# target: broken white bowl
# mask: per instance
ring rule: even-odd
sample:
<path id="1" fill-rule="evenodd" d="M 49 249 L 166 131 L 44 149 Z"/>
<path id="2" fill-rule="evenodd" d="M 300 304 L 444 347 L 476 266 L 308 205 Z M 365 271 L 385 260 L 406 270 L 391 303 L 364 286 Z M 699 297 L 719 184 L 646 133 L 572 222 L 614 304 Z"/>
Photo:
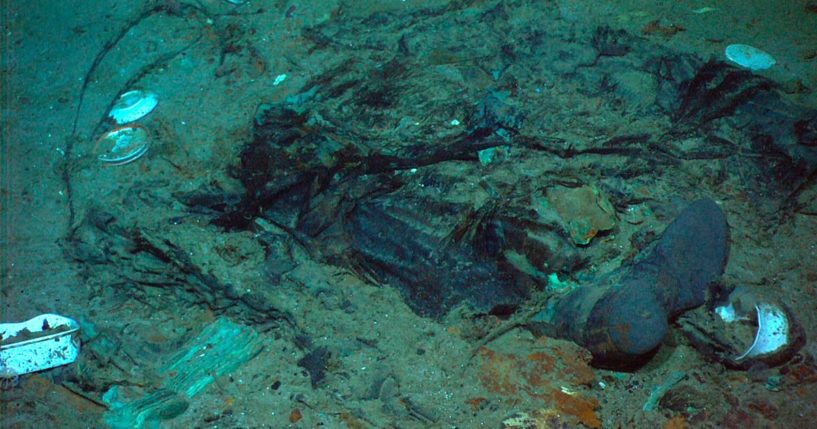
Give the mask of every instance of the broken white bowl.
<path id="1" fill-rule="evenodd" d="M 753 343 L 747 350 L 735 358 L 736 361 L 741 361 L 747 359 L 770 355 L 778 353 L 787 347 L 790 343 L 790 328 L 788 316 L 784 310 L 774 305 L 765 303 L 760 303 L 755 306 L 757 314 L 757 329 Z"/>

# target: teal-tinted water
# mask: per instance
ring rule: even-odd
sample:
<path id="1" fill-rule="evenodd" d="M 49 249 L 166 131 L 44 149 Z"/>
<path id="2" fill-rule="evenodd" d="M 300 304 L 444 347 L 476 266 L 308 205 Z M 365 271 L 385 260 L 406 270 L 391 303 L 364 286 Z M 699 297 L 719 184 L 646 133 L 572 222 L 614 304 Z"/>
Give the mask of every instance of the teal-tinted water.
<path id="1" fill-rule="evenodd" d="M 30 325 L 0 325 L 0 427 L 6 428 L 206 428 L 326 428 L 795 427 L 817 419 L 815 220 L 817 153 L 817 4 L 802 2 L 711 3 L 550 1 L 248 1 L 30 2 L 2 1 L 2 270 L 0 323 L 19 323 L 49 312 L 72 319 L 81 329 L 49 315 Z"/>

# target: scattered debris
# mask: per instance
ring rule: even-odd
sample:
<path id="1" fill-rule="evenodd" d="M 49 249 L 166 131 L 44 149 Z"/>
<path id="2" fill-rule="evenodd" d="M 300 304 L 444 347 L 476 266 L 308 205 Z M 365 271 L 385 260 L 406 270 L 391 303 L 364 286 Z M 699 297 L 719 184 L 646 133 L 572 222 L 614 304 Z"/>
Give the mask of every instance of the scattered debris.
<path id="1" fill-rule="evenodd" d="M 663 20 L 657 19 L 646 24 L 642 29 L 642 34 L 647 35 L 659 35 L 667 39 L 672 37 L 678 33 L 686 30 L 683 26 L 675 24 L 668 24 L 663 22 Z"/>
<path id="2" fill-rule="evenodd" d="M 681 381 L 687 377 L 686 372 L 680 371 L 672 372 L 665 382 L 659 385 L 654 387 L 651 391 L 647 401 L 645 403 L 642 408 L 644 411 L 649 412 L 655 411 L 659 403 L 666 393 Z"/>

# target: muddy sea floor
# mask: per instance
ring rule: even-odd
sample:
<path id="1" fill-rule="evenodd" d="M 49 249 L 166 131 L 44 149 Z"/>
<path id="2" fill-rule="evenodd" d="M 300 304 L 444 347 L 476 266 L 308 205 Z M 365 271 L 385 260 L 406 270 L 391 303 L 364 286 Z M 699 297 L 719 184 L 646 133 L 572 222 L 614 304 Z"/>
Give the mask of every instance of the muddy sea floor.
<path id="1" fill-rule="evenodd" d="M 0 320 L 15 323 L 43 313 L 59 313 L 81 322 L 82 351 L 77 363 L 7 381 L 0 406 L 0 427 L 335 428 L 665 427 L 802 427 L 817 419 L 817 86 L 817 3 L 805 1 L 437 1 L 251 0 L 237 6 L 225 1 L 2 1 L 2 279 Z M 788 307 L 802 326 L 805 344 L 785 362 L 731 370 L 693 346 L 679 321 L 649 363 L 630 372 L 593 367 L 589 353 L 570 341 L 536 336 L 522 325 L 548 296 L 547 275 L 555 272 L 562 281 L 593 288 L 593 278 L 628 263 L 657 237 L 688 202 L 709 197 L 723 208 L 731 228 L 731 254 L 719 288 L 743 287 L 761 300 Z M 150 148 L 142 158 L 122 166 L 99 163 L 94 142 L 111 127 L 105 116 L 118 95 L 135 87 L 158 93 L 159 107 L 138 122 L 150 131 Z M 546 215 L 558 190 L 589 189 L 588 230 Z M 729 43 L 748 43 L 773 54 L 778 64 L 755 74 L 726 62 L 722 52 Z M 499 279 L 524 288 L 507 292 L 514 304 L 488 312 L 495 289 L 467 275 L 474 266 L 513 274 Z M 493 224 L 519 233 L 497 250 L 487 238 Z M 594 225 L 598 197 L 612 213 L 613 225 Z"/>

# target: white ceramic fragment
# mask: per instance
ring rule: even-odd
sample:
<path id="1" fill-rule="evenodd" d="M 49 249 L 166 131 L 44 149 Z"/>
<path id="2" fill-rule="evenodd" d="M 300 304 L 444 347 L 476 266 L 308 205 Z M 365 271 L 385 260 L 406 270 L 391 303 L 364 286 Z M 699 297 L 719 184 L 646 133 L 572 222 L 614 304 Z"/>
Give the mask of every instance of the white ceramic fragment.
<path id="1" fill-rule="evenodd" d="M 785 311 L 773 305 L 762 303 L 756 306 L 758 328 L 755 337 L 753 344 L 742 354 L 735 359 L 739 361 L 745 359 L 776 353 L 788 345 L 789 341 L 789 322 Z"/>
<path id="2" fill-rule="evenodd" d="M 768 69 L 776 64 L 776 60 L 768 53 L 752 46 L 743 44 L 731 44 L 725 48 L 725 54 L 727 59 L 741 66 L 749 69 L 753 71 L 764 70 Z"/>
<path id="3" fill-rule="evenodd" d="M 0 347 L 0 369 L 18 375 L 40 371 L 74 362 L 79 354 L 79 342 L 73 335 L 79 331 L 79 324 L 72 319 L 55 314 L 43 314 L 27 321 L 19 323 L 0 323 L 0 336 L 2 340 Z"/>
<path id="4" fill-rule="evenodd" d="M 122 94 L 109 112 L 109 116 L 119 125 L 130 123 L 142 118 L 151 112 L 158 105 L 158 96 L 152 92 L 137 90 L 132 90 Z"/>

